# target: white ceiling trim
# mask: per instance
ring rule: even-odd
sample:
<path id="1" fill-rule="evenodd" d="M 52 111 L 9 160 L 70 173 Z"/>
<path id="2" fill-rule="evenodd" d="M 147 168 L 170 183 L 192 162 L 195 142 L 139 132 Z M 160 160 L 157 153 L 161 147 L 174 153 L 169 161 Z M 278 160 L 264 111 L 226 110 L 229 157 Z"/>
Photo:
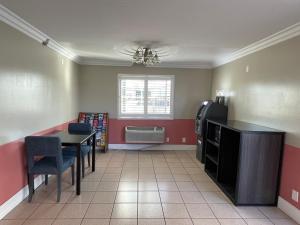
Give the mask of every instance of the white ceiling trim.
<path id="1" fill-rule="evenodd" d="M 236 60 L 243 57 L 271 46 L 287 40 L 300 35 L 300 22 L 296 24 L 295 24 L 280 31 L 263 39 L 253 43 L 243 48 L 238 50 L 226 57 L 220 59 L 215 62 L 214 67 L 217 67 Z"/>
<path id="2" fill-rule="evenodd" d="M 190 63 L 180 63 L 182 62 L 176 63 L 162 62 L 159 64 L 153 65 L 147 67 L 164 68 L 180 68 L 203 69 L 212 69 L 213 67 L 214 66 L 210 64 L 206 64 Z"/>
<path id="3" fill-rule="evenodd" d="M 84 65 L 95 65 L 112 66 L 131 66 L 133 62 L 127 61 L 109 60 L 97 58 L 91 58 L 83 57 L 79 57 L 79 64 Z"/>
<path id="4" fill-rule="evenodd" d="M 104 59 L 94 58 L 80 57 L 79 60 L 79 64 L 84 65 L 94 65 L 113 66 L 126 66 L 128 67 L 133 65 L 134 64 L 130 61 L 107 60 Z M 212 65 L 208 64 L 188 63 L 176 63 L 162 62 L 159 64 L 154 65 L 150 66 L 146 66 L 148 67 L 163 68 L 186 68 L 205 69 L 209 69 L 213 68 Z"/>
<path id="5" fill-rule="evenodd" d="M 32 38 L 41 43 L 48 39 L 50 40 L 47 46 L 62 55 L 68 58 L 73 61 L 83 65 L 95 65 L 118 66 L 131 66 L 132 62 L 126 61 L 109 60 L 101 59 L 80 57 L 71 51 L 65 48 L 53 39 L 5 7 L 0 4 L 0 20 L 18 30 L 22 32 Z M 219 59 L 215 61 L 213 65 L 204 65 L 193 63 L 173 63 L 163 62 L 160 64 L 151 67 L 174 68 L 197 68 L 208 69 L 220 66 L 238 59 L 271 46 L 300 35 L 300 22 L 276 33 L 236 51 L 228 56 Z"/>
<path id="6" fill-rule="evenodd" d="M 47 46 L 62 55 L 73 61 L 78 62 L 78 56 L 74 53 L 67 49 L 62 46 L 52 38 L 47 35 L 14 13 L 2 5 L 0 3 L 0 20 L 14 28 L 22 32 L 37 41 L 41 43 L 49 38 L 49 42 Z"/>

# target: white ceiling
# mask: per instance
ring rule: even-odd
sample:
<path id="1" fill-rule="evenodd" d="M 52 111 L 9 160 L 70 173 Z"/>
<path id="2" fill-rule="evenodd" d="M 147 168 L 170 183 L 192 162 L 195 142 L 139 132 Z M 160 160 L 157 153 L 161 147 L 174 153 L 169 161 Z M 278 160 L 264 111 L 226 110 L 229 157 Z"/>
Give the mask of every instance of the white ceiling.
<path id="1" fill-rule="evenodd" d="M 46 0 L 0 0 L 0 3 L 55 40 L 79 56 L 107 61 L 131 61 L 128 57 L 118 52 L 126 47 L 135 46 L 139 43 L 154 43 L 154 47 L 169 47 L 171 55 L 163 59 L 164 63 L 183 65 L 212 65 L 215 61 L 236 51 L 254 42 L 258 41 L 300 21 L 300 0 Z"/>

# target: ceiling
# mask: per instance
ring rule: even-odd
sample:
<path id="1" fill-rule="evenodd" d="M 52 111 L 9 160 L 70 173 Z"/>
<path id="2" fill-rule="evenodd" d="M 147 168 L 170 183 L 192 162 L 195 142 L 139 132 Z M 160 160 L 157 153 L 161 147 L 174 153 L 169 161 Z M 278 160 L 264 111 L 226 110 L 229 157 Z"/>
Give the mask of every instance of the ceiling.
<path id="1" fill-rule="evenodd" d="M 188 65 L 209 66 L 222 57 L 228 56 L 234 52 L 252 43 L 256 42 L 300 21 L 300 0 L 150 0 L 36 0 L 0 0 L 0 3 L 80 57 L 110 62 L 130 61 L 130 57 L 119 53 L 125 48 L 131 48 L 141 44 L 145 44 L 168 49 L 170 53 L 168 57 L 163 58 L 163 63 L 182 65 Z"/>

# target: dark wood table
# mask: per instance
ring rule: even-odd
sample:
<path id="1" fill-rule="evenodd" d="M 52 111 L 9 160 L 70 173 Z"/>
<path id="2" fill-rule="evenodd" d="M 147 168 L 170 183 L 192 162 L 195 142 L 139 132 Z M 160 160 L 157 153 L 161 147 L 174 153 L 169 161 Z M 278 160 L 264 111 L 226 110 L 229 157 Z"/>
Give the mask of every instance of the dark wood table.
<path id="1" fill-rule="evenodd" d="M 83 143 L 88 142 L 92 139 L 93 139 L 92 144 L 92 170 L 94 173 L 95 169 L 95 151 L 96 137 L 96 133 L 95 131 L 88 135 L 75 134 L 71 134 L 66 131 L 62 131 L 54 134 L 52 135 L 59 137 L 61 141 L 62 146 L 74 146 L 77 148 L 77 152 L 76 161 L 77 161 L 76 166 L 76 194 L 80 196 L 81 190 L 81 184 L 80 186 L 81 180 L 81 153 L 80 148 Z"/>

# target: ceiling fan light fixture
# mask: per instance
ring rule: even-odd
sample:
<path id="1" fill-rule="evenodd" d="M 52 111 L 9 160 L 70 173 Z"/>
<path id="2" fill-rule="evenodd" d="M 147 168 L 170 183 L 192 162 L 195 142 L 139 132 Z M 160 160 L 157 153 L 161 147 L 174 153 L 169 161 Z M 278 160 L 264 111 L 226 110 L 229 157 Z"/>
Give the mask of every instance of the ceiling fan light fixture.
<path id="1" fill-rule="evenodd" d="M 133 52 L 132 57 L 132 62 L 136 64 L 143 64 L 147 66 L 150 65 L 152 65 L 160 63 L 160 59 L 159 55 L 157 51 L 152 49 L 149 47 L 139 47 Z"/>

